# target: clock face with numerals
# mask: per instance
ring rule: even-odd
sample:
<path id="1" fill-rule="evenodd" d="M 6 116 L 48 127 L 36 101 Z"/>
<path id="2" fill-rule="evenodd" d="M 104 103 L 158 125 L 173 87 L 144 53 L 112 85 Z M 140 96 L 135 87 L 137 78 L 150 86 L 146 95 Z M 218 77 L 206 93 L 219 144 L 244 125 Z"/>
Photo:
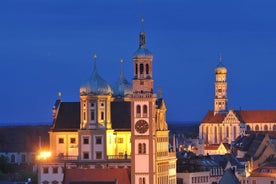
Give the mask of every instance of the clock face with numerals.
<path id="1" fill-rule="evenodd" d="M 149 127 L 148 123 L 144 120 L 138 120 L 135 125 L 135 129 L 138 133 L 142 134 L 146 132 L 147 131 Z"/>

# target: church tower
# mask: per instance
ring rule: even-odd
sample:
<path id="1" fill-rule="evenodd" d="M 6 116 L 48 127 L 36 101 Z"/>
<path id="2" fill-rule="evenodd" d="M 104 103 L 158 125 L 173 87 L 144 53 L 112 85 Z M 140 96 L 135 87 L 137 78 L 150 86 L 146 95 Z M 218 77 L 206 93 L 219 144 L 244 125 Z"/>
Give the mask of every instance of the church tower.
<path id="1" fill-rule="evenodd" d="M 222 63 L 222 58 L 220 55 L 220 60 L 215 70 L 215 75 L 216 79 L 215 84 L 215 89 L 214 108 L 214 114 L 216 114 L 222 112 L 226 112 L 227 110 L 227 105 L 228 101 L 227 94 L 227 84 L 226 80 L 227 74 L 227 69 Z"/>
<path id="2" fill-rule="evenodd" d="M 131 166 L 131 180 L 132 184 L 148 184 L 171 183 L 176 182 L 176 174 L 174 171 L 176 162 L 175 153 L 171 154 L 170 155 L 168 146 L 169 132 L 167 126 L 165 112 L 166 114 L 166 108 L 163 98 L 157 99 L 157 95 L 153 92 L 154 86 L 154 81 L 152 77 L 152 65 L 153 55 L 146 47 L 146 35 L 142 28 L 142 30 L 139 35 L 139 47 L 133 56 L 134 69 L 133 86 L 133 92 L 131 98 Z M 174 168 L 174 170 L 170 170 L 170 168 Z M 143 18 L 142 23 L 143 25 Z"/>

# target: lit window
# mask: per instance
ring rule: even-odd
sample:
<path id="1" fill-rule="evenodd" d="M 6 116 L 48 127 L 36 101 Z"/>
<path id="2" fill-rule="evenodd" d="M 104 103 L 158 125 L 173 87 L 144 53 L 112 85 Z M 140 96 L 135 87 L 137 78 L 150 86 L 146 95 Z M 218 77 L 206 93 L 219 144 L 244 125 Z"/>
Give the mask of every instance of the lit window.
<path id="1" fill-rule="evenodd" d="M 125 140 L 121 137 L 118 138 L 118 143 L 123 143 L 124 141 Z"/>

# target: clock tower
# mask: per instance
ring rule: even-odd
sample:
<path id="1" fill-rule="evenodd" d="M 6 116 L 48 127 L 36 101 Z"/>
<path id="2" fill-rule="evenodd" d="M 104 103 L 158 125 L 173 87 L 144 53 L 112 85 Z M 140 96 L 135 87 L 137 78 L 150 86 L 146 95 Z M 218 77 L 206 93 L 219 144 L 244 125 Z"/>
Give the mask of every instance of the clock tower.
<path id="1" fill-rule="evenodd" d="M 139 47 L 133 56 L 134 69 L 133 84 L 133 92 L 131 96 L 131 164 L 131 184 L 151 184 L 176 182 L 176 174 L 168 168 L 175 168 L 175 153 L 171 156 L 169 156 L 168 140 L 169 133 L 165 119 L 165 114 L 166 108 L 163 99 L 157 99 L 157 95 L 153 92 L 154 86 L 154 81 L 152 77 L 152 67 L 153 55 L 146 47 L 146 35 L 142 28 L 142 30 L 139 35 Z M 172 176 L 169 175 L 173 172 Z"/>

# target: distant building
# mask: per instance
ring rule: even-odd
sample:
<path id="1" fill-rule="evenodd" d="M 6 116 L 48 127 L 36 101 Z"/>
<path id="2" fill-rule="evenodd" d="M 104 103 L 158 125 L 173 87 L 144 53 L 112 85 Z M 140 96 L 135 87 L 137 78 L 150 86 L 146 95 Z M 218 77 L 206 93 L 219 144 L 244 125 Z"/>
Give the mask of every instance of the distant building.
<path id="1" fill-rule="evenodd" d="M 0 156 L 4 156 L 8 158 L 9 163 L 14 164 L 36 164 L 36 156 L 38 151 L 44 149 L 49 149 L 49 138 L 48 131 L 50 126 L 44 125 L 24 125 L 20 126 L 4 126 L 0 127 Z"/>
<path id="2" fill-rule="evenodd" d="M 245 132 L 249 130 L 254 131 L 260 131 L 264 132 L 269 131 L 276 131 L 276 110 L 234 110 L 228 109 L 227 84 L 227 69 L 222 63 L 221 58 L 219 63 L 215 70 L 215 77 L 216 75 L 215 87 L 214 110 L 207 112 L 200 125 L 199 130 L 199 138 L 202 144 L 203 149 L 205 154 L 206 153 L 210 145 L 217 145 L 221 143 L 226 143 L 231 144 L 237 137 L 241 135 L 245 135 Z"/>
<path id="3" fill-rule="evenodd" d="M 139 35 L 139 46 L 133 57 L 134 68 L 132 85 L 126 80 L 122 69 L 117 83 L 112 87 L 100 76 L 96 66 L 96 56 L 93 70 L 89 80 L 80 87 L 80 102 L 62 102 L 60 96 L 53 108 L 53 124 L 50 130 L 50 149 L 52 153 L 52 159 L 42 160 L 40 164 L 38 173 L 40 184 L 53 183 L 57 184 L 62 183 L 65 178 L 65 183 L 75 183 L 71 179 L 77 178 L 74 173 L 80 173 L 89 175 L 97 172 L 104 173 L 107 179 L 119 170 L 129 170 L 130 176 L 123 181 L 119 180 L 120 174 L 110 182 L 118 181 L 115 183 L 126 183 L 131 180 L 131 184 L 176 184 L 176 159 L 175 152 L 169 149 L 169 132 L 166 120 L 166 107 L 164 99 L 153 92 L 154 86 L 154 82 L 152 72 L 153 69 L 152 64 L 153 56 L 150 51 L 146 48 L 146 33 L 142 30 Z M 91 175 L 89 182 L 100 181 L 96 174 L 94 179 Z M 81 182 L 80 178 L 76 179 Z"/>

